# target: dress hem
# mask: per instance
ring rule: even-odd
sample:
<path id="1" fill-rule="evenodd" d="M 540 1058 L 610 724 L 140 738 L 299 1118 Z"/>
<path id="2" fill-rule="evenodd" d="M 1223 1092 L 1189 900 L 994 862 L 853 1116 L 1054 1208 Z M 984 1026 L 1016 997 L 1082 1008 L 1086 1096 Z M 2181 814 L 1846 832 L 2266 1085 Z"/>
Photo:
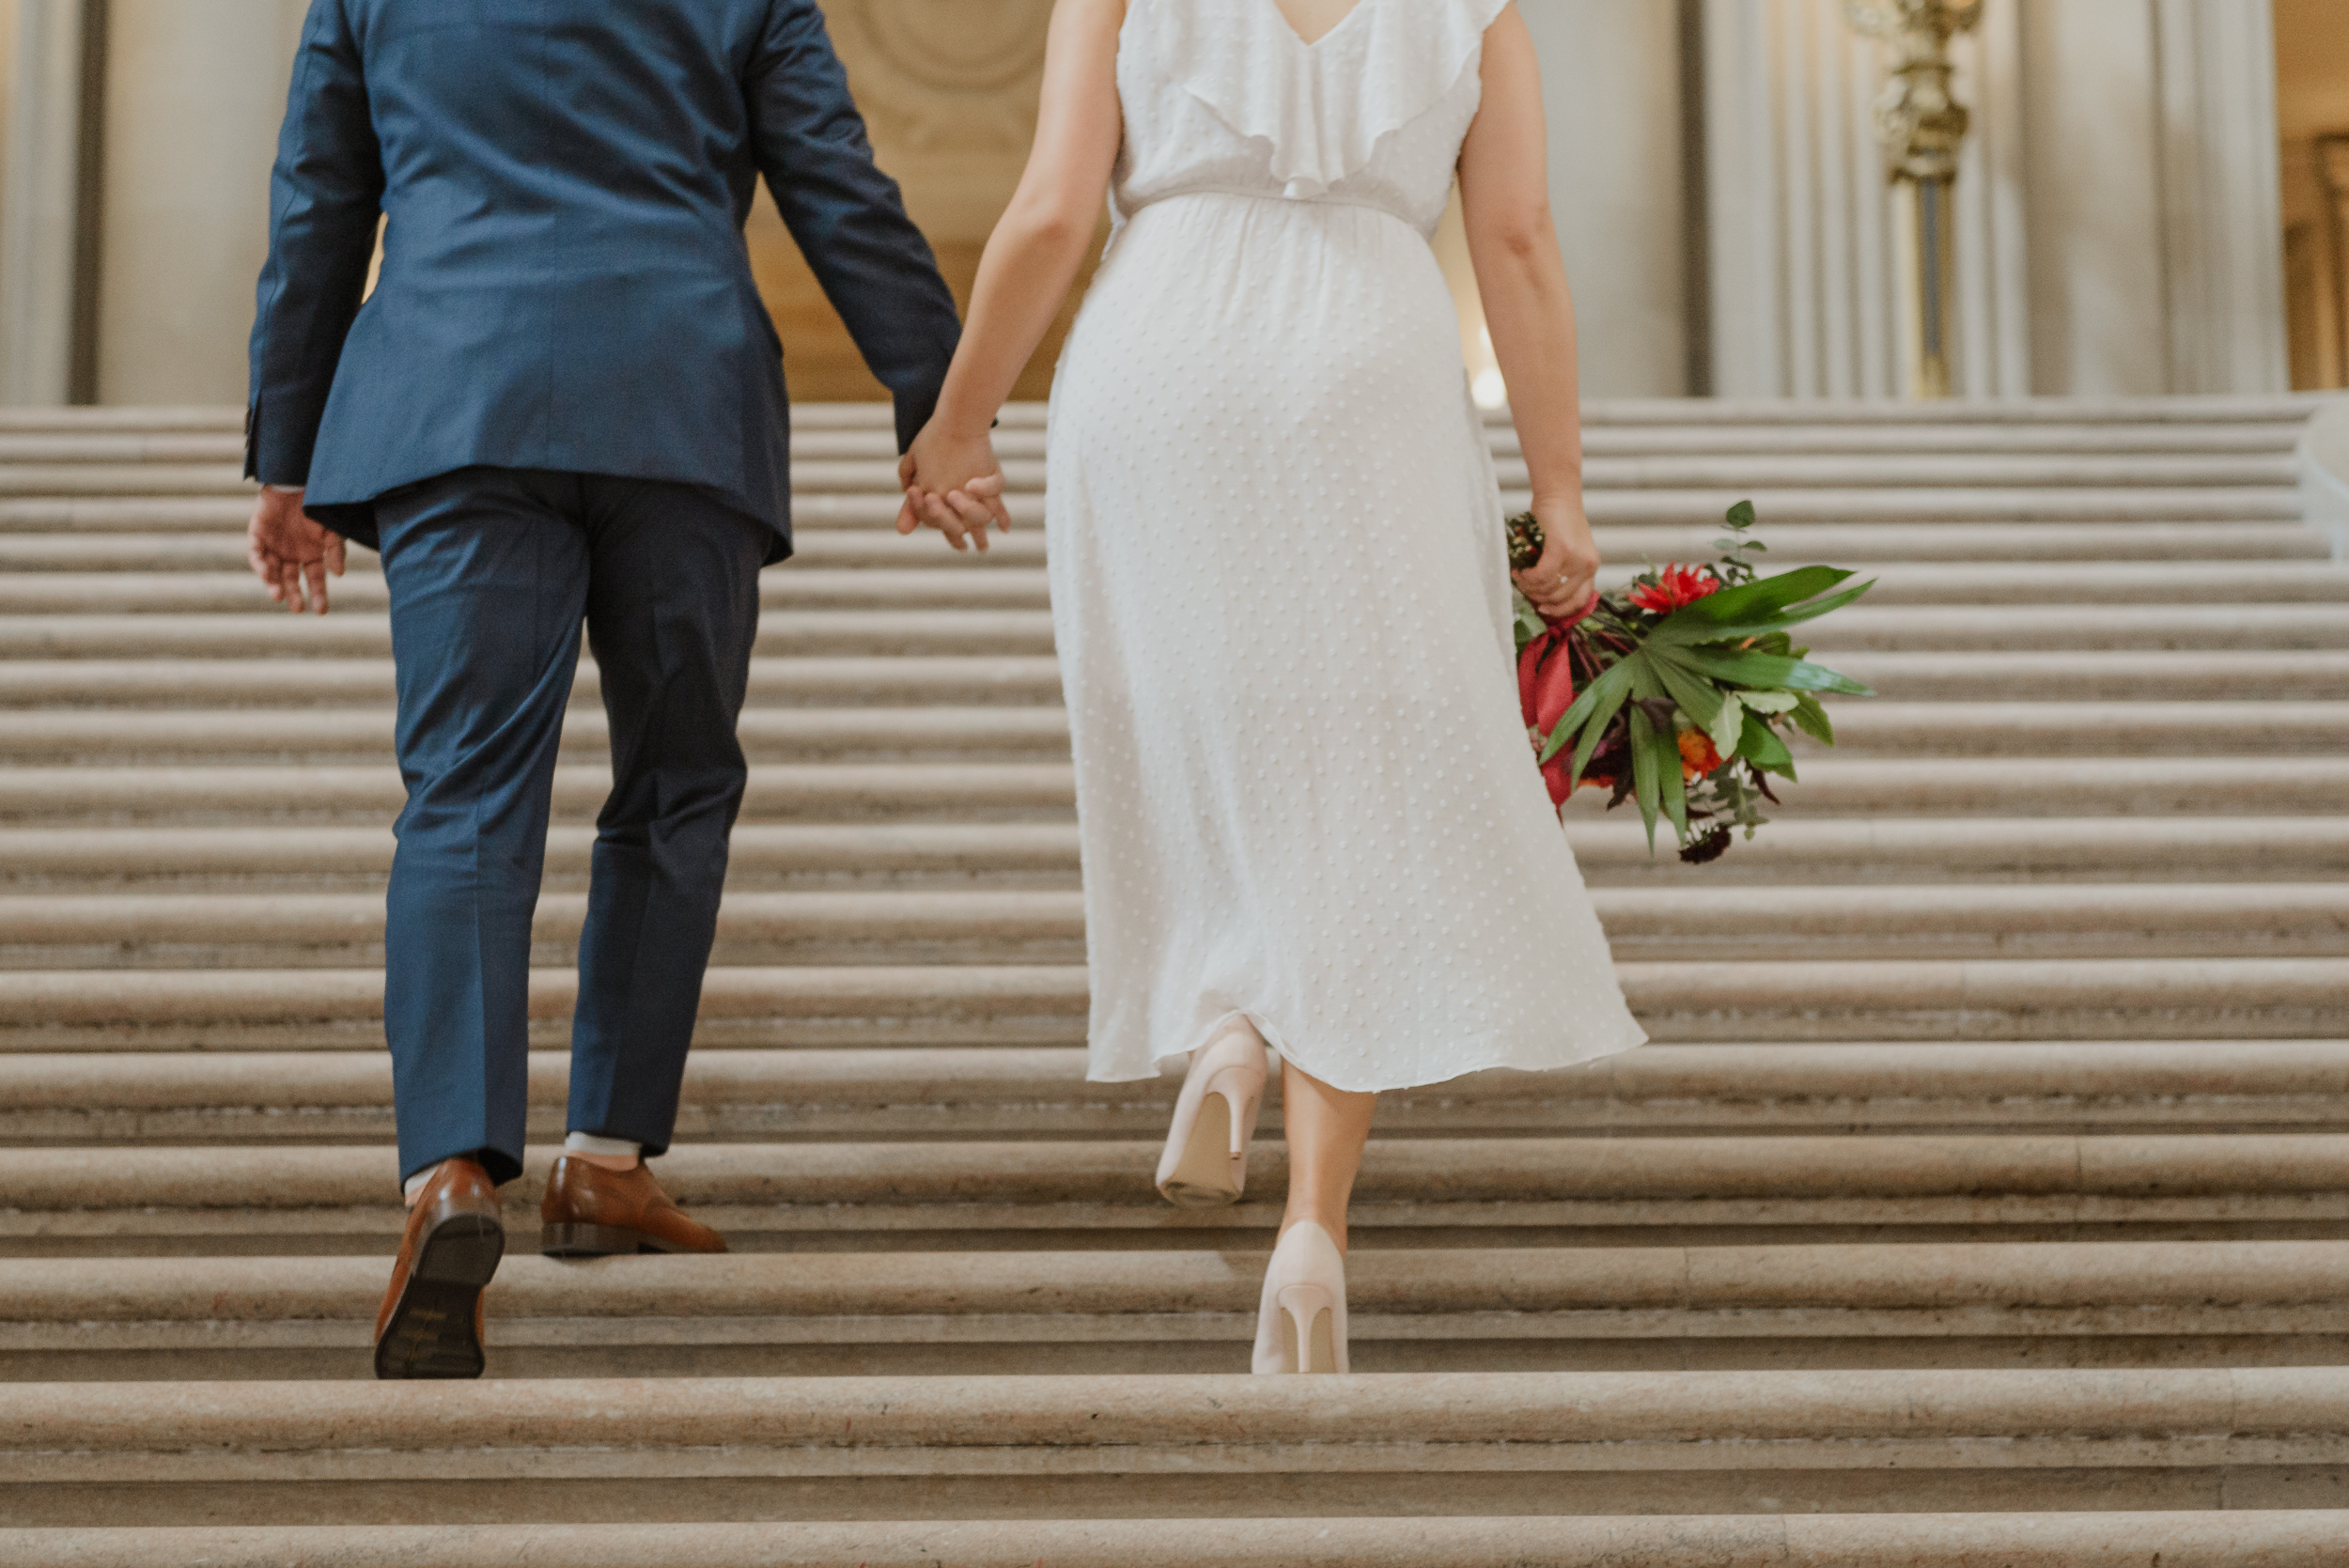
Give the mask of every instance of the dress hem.
<path id="1" fill-rule="evenodd" d="M 1349 1083 L 1315 1070 L 1286 1045 L 1283 1032 L 1263 1015 L 1252 1009 L 1240 1008 L 1225 1012 L 1199 1035 L 1193 1047 L 1155 1056 L 1149 1070 L 1124 1076 L 1103 1076 L 1089 1065 L 1087 1082 L 1112 1083 L 1146 1081 L 1162 1076 L 1168 1063 L 1183 1063 L 1226 1030 L 1235 1019 L 1244 1019 L 1256 1029 L 1276 1063 L 1294 1062 L 1303 1073 L 1345 1093 L 1388 1093 L 1437 1086 L 1474 1073 L 1501 1070 L 1539 1073 L 1563 1071 L 1631 1050 L 1648 1043 L 1649 1037 L 1634 1021 L 1626 1037 L 1620 1037 L 1589 1051 L 1563 1060 L 1532 1064 L 1505 1059 L 1472 1060 L 1439 1076 L 1377 1084 Z"/>

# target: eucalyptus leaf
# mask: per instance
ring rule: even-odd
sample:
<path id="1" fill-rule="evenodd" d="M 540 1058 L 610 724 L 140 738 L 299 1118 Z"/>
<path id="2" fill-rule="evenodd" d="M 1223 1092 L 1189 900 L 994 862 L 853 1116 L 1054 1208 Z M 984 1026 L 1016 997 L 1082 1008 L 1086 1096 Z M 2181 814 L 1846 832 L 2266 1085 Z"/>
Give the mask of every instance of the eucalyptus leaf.
<path id="1" fill-rule="evenodd" d="M 1790 779 L 1795 777 L 1793 758 L 1783 741 L 1758 718 L 1748 714 L 1738 751 L 1757 767 L 1766 771 L 1778 772 Z"/>
<path id="2" fill-rule="evenodd" d="M 1793 713 L 1794 722 L 1806 732 L 1824 744 L 1833 746 L 1835 742 L 1831 722 L 1824 706 L 1815 695 L 1806 692 L 1798 695 Z"/>
<path id="3" fill-rule="evenodd" d="M 1717 751 L 1725 761 L 1736 753 L 1745 719 L 1745 705 L 1739 692 L 1733 691 L 1724 693 L 1714 722 L 1705 728 Z"/>

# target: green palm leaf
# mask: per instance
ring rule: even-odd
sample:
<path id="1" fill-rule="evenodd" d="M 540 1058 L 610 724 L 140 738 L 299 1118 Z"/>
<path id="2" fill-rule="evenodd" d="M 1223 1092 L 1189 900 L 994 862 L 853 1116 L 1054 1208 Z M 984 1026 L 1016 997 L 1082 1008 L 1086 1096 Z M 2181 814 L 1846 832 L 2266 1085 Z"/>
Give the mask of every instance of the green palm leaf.
<path id="1" fill-rule="evenodd" d="M 1823 666 L 1792 658 L 1746 650 L 1730 653 L 1705 648 L 1676 649 L 1677 657 L 1708 675 L 1760 690 L 1828 691 L 1857 695 L 1874 695 L 1872 689 Z"/>

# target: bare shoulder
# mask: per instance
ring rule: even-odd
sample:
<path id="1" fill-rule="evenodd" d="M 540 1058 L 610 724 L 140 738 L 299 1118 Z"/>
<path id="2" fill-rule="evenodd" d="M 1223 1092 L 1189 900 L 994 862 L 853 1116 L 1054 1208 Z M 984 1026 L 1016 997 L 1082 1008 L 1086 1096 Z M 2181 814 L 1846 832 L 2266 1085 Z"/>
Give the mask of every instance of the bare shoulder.
<path id="1" fill-rule="evenodd" d="M 1122 26 L 1128 8 L 1128 0 L 1055 0 L 1053 14 L 1054 23 L 1074 23 L 1091 31 L 1105 26 L 1113 31 Z"/>
<path id="2" fill-rule="evenodd" d="M 1083 71 L 1112 70 L 1128 0 L 1054 0 L 1049 33 L 1048 82 L 1058 68 Z"/>

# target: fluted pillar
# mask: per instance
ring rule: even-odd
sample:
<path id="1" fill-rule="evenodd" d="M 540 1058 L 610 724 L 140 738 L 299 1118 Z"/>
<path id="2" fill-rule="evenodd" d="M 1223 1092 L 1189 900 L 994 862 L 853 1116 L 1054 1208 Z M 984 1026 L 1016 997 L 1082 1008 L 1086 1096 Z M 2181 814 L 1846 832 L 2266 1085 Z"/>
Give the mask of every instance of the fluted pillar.
<path id="1" fill-rule="evenodd" d="M 1703 70 L 1712 390 L 1727 396 L 1890 397 L 1904 386 L 1892 207 L 1871 110 L 1882 85 L 1886 50 L 1849 32 L 1839 0 L 1703 0 Z M 1973 128 L 1961 150 L 1958 177 L 1953 388 L 1962 396 L 2018 396 L 2030 390 L 2030 282 L 2025 239 L 2017 16 L 2012 4 L 1993 4 L 1977 31 L 1952 40 L 1957 97 L 1972 111 Z"/>
<path id="2" fill-rule="evenodd" d="M 86 5 L 83 0 L 8 0 L 8 52 L 5 128 L 0 130 L 0 404 L 46 405 L 69 403 L 76 391 L 77 256 L 80 246 Z"/>
<path id="3" fill-rule="evenodd" d="M 2280 391 L 2288 387 L 2273 15 L 2267 0 L 2154 0 L 2159 75 L 2158 128 L 2163 210 L 2169 391 L 2178 393 L 2247 393 Z"/>

